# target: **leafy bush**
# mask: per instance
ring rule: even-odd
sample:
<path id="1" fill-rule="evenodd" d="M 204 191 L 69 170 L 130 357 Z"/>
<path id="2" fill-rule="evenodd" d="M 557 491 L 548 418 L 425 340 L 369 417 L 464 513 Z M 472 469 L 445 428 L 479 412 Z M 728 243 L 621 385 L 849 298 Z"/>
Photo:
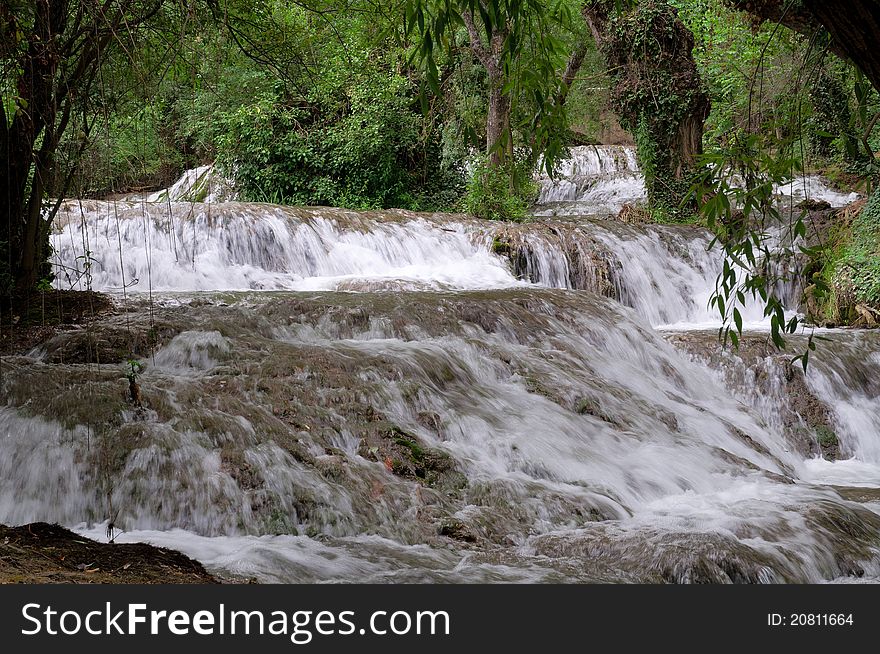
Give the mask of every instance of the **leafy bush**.
<path id="1" fill-rule="evenodd" d="M 479 218 L 494 220 L 521 221 L 526 219 L 528 209 L 535 201 L 539 188 L 532 176 L 532 167 L 522 161 L 502 166 L 491 166 L 483 159 L 476 167 L 469 183 L 463 203 L 463 207 L 466 212 Z"/>
<path id="2" fill-rule="evenodd" d="M 838 261 L 834 262 L 834 281 L 842 291 L 841 295 L 850 295 L 853 304 L 863 303 L 873 307 L 880 307 L 880 191 L 875 191 L 863 209 L 852 221 L 850 238 L 843 247 Z"/>
<path id="3" fill-rule="evenodd" d="M 407 80 L 398 76 L 369 74 L 350 84 L 307 99 L 290 100 L 279 90 L 266 92 L 252 101 L 219 116 L 220 133 L 217 140 L 220 166 L 234 175 L 241 197 L 247 200 L 302 205 L 320 205 L 367 209 L 396 207 L 417 210 L 436 210 L 453 206 L 464 184 L 461 166 L 443 166 L 439 130 L 434 131 L 412 102 L 412 91 Z"/>
<path id="4" fill-rule="evenodd" d="M 815 432 L 817 441 L 822 448 L 829 448 L 838 445 L 839 441 L 835 432 L 826 426 L 823 425 L 816 428 Z"/>

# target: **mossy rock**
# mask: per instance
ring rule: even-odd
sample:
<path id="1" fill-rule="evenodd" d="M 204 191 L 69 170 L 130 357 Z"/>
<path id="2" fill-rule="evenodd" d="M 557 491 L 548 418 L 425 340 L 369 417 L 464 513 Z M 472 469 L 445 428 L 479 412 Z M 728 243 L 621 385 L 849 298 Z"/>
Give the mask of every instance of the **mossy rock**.
<path id="1" fill-rule="evenodd" d="M 819 425 L 814 430 L 814 435 L 823 455 L 826 459 L 830 459 L 834 460 L 840 458 L 840 446 L 839 439 L 835 431 L 826 425 Z"/>
<path id="2" fill-rule="evenodd" d="M 444 536 L 459 541 L 467 543 L 475 543 L 479 540 L 479 536 L 471 526 L 460 520 L 452 517 L 441 520 L 438 531 L 439 535 Z"/>
<path id="3" fill-rule="evenodd" d="M 449 492 L 455 492 L 467 486 L 467 478 L 457 469 L 454 459 L 444 451 L 427 446 L 416 436 L 394 425 L 388 425 L 376 433 L 368 435 L 362 440 L 358 454 L 367 459 L 383 463 L 390 473 L 402 478 L 414 481 L 428 487 Z"/>
<path id="4" fill-rule="evenodd" d="M 500 239 L 496 237 L 493 240 L 491 248 L 491 251 L 495 254 L 503 256 L 509 256 L 511 253 L 511 245 L 508 239 Z"/>

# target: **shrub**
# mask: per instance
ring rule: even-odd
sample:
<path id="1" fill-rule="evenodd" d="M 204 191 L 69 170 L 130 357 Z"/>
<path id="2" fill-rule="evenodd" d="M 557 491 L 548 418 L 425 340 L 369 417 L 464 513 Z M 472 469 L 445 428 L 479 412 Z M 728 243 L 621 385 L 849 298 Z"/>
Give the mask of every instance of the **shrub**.
<path id="1" fill-rule="evenodd" d="M 527 217 L 528 209 L 536 199 L 539 188 L 532 175 L 532 168 L 524 161 L 515 162 L 500 166 L 491 166 L 483 159 L 475 168 L 471 177 L 463 203 L 465 212 L 480 218 L 491 220 L 524 221 Z"/>
<path id="2" fill-rule="evenodd" d="M 302 205 L 339 206 L 358 209 L 401 208 L 416 210 L 437 210 L 452 207 L 462 191 L 464 178 L 461 166 L 443 166 L 439 130 L 434 130 L 411 101 L 412 90 L 405 78 L 376 74 L 349 86 L 308 100 L 286 101 L 279 92 L 269 92 L 249 103 L 221 116 L 221 133 L 218 140 L 221 168 L 234 173 L 240 196 L 246 200 Z"/>

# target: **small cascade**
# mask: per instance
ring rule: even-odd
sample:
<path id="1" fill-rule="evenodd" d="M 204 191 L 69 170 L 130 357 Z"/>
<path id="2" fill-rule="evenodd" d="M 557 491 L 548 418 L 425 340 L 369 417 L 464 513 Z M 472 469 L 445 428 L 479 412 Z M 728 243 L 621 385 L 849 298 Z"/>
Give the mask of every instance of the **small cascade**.
<path id="1" fill-rule="evenodd" d="M 670 333 L 667 338 L 693 359 L 717 371 L 720 380 L 738 399 L 758 412 L 766 422 L 785 436 L 790 448 L 806 457 L 817 457 L 808 463 L 806 477 L 844 486 L 857 485 L 880 486 L 880 338 L 880 334 L 869 331 L 819 330 L 820 346 L 813 354 L 806 375 L 797 363 L 792 363 L 792 354 L 776 351 L 763 334 L 746 334 L 738 350 L 722 350 L 718 345 L 716 332 Z M 807 346 L 806 336 L 789 337 L 789 352 L 804 352 Z"/>
<path id="2" fill-rule="evenodd" d="M 571 158 L 560 162 L 552 179 L 543 171 L 539 178 L 541 192 L 534 213 L 539 216 L 586 216 L 601 217 L 617 215 L 625 204 L 643 201 L 646 196 L 645 186 L 638 167 L 634 148 L 625 146 L 579 146 L 571 149 Z"/>
<path id="3" fill-rule="evenodd" d="M 507 254 L 514 271 L 520 278 L 543 286 L 591 291 L 612 298 L 633 309 L 654 327 L 697 329 L 718 323 L 717 312 L 708 306 L 721 268 L 719 252 L 710 249 L 711 235 L 707 230 L 687 226 L 629 225 L 613 221 L 585 220 L 574 223 L 541 223 L 505 227 L 494 235 L 495 250 Z M 796 308 L 801 298 L 801 284 L 798 274 L 780 271 L 776 291 L 789 307 Z M 741 310 L 745 326 L 761 325 L 766 323 L 761 302 L 749 300 Z"/>
<path id="4" fill-rule="evenodd" d="M 797 177 L 787 184 L 780 185 L 776 189 L 777 194 L 784 198 L 790 198 L 790 204 L 796 205 L 806 200 L 811 200 L 815 202 L 825 202 L 831 207 L 839 208 L 856 201 L 861 197 L 858 193 L 844 193 L 831 188 L 827 180 L 818 175 L 806 175 Z"/>
<path id="5" fill-rule="evenodd" d="M 643 204 L 647 198 L 647 191 L 637 161 L 635 148 L 631 146 L 578 146 L 571 149 L 571 157 L 559 163 L 552 179 L 543 170 L 538 178 L 541 189 L 533 214 L 543 217 L 581 217 L 604 218 L 617 215 L 626 204 Z M 834 190 L 824 178 L 818 175 L 799 175 L 787 183 L 777 185 L 775 191 L 781 207 L 791 207 L 808 199 L 817 202 L 827 202 L 830 207 L 842 207 L 859 199 L 858 193 L 845 193 Z"/>
<path id="6" fill-rule="evenodd" d="M 402 212 L 355 212 L 333 209 L 311 209 L 237 203 L 213 205 L 205 203 L 116 203 L 92 202 L 66 203 L 59 214 L 52 242 L 59 272 L 56 280 L 59 287 L 90 288 L 108 291 L 135 291 L 254 290 L 368 290 L 389 282 L 400 288 L 500 288 L 519 284 L 502 261 L 474 239 L 475 227 L 455 221 Z"/>
<path id="7" fill-rule="evenodd" d="M 232 201 L 236 199 L 233 181 L 220 176 L 213 164 L 209 164 L 185 171 L 181 178 L 170 187 L 156 192 L 146 196 L 145 200 L 150 203 L 169 202 L 194 202 L 215 203 Z"/>
<path id="8" fill-rule="evenodd" d="M 519 225 L 486 223 L 461 216 L 421 214 L 400 211 L 360 212 L 321 208 L 299 208 L 237 203 L 181 203 L 161 204 L 83 201 L 63 204 L 52 239 L 58 272 L 56 282 L 61 288 L 92 288 L 110 292 L 135 291 L 326 290 L 355 291 L 419 289 L 498 289 L 529 283 L 550 288 L 586 290 L 619 300 L 654 326 L 704 326 L 718 321 L 708 304 L 721 265 L 716 251 L 709 251 L 710 233 L 693 227 L 626 225 L 615 221 L 533 222 Z M 782 280 L 778 291 L 796 306 L 801 294 L 795 274 Z M 745 322 L 762 322 L 764 309 L 756 302 L 742 308 Z"/>

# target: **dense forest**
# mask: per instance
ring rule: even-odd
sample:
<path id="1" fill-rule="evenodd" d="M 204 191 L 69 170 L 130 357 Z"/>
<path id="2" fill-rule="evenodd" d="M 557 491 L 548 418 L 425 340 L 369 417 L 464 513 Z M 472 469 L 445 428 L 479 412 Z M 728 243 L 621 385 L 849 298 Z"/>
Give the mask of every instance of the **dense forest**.
<path id="1" fill-rule="evenodd" d="M 880 578 L 880 162 L 880 6 L 874 0 L 317 0 L 1 0 L 0 28 L 0 437 L 0 524 L 19 550 L 45 559 L 33 538 L 70 545 L 70 561 L 105 560 L 118 568 L 129 551 L 149 565 L 150 552 L 88 546 L 71 533 L 113 543 L 117 537 L 168 545 L 206 564 L 170 557 L 175 574 L 270 581 L 383 580 L 425 581 L 806 582 Z M 24 556 L 0 571 L 0 580 L 32 579 L 43 563 Z M 53 580 L 79 579 L 85 572 L 53 558 Z M 131 580 L 154 581 L 163 573 L 150 568 Z"/>

